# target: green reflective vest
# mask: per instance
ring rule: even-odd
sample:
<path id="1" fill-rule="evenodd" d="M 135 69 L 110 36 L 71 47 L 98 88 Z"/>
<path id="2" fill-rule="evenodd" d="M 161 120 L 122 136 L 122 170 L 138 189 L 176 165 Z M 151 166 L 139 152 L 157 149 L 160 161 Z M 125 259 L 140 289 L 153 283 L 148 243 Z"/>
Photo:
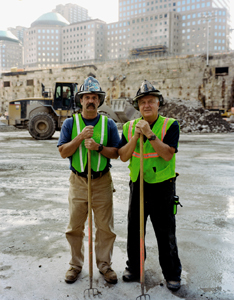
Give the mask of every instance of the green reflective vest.
<path id="1" fill-rule="evenodd" d="M 155 152 L 155 151 L 149 140 L 147 139 L 143 146 L 144 160 L 143 168 L 144 180 L 148 183 L 158 183 L 167 180 L 176 176 L 175 169 L 175 153 L 171 160 L 167 162 Z M 137 180 L 140 170 L 140 139 L 138 139 L 136 147 L 130 159 L 129 167 L 131 180 L 134 182 Z M 152 129 L 153 133 L 162 141 L 167 131 L 175 120 L 171 118 L 166 118 L 159 115 L 158 119 L 154 125 Z M 123 127 L 123 133 L 128 143 L 134 134 L 136 124 L 143 118 L 141 118 L 127 122 Z"/>
<path id="2" fill-rule="evenodd" d="M 108 128 L 107 130 L 108 119 L 106 116 L 100 115 L 99 121 L 94 127 L 94 132 L 92 137 L 94 141 L 105 146 L 107 145 L 108 135 Z M 73 168 L 79 172 L 84 172 L 87 162 L 87 155 L 88 151 L 84 144 L 84 139 L 76 151 L 72 156 L 72 164 Z M 91 169 L 96 172 L 103 171 L 107 164 L 107 158 L 100 153 L 96 151 L 91 150 Z M 73 120 L 72 137 L 71 135 L 72 140 L 79 134 L 81 133 L 86 126 L 82 118 L 81 114 L 73 114 Z"/>

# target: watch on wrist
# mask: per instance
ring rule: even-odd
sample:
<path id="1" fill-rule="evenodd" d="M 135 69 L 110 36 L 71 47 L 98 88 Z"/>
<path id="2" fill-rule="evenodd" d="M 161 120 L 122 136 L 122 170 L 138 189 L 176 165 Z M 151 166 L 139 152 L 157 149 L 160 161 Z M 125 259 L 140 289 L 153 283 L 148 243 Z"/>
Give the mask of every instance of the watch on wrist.
<path id="1" fill-rule="evenodd" d="M 149 138 L 147 139 L 150 141 L 155 140 L 156 139 L 156 135 L 154 134 Z"/>
<path id="2" fill-rule="evenodd" d="M 103 150 L 103 146 L 104 145 L 100 144 L 98 150 L 96 150 L 98 153 L 102 151 Z"/>

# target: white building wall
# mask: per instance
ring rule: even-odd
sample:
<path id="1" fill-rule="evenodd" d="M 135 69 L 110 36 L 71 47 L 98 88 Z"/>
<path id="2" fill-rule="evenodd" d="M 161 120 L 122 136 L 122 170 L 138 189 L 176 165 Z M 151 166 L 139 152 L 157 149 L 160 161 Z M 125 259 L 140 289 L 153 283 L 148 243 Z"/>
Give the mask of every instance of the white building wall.
<path id="1" fill-rule="evenodd" d="M 79 22 L 68 26 L 62 29 L 62 64 L 78 63 L 81 61 L 96 60 L 105 59 L 105 31 L 106 23 L 97 19 L 83 22 Z"/>
<path id="2" fill-rule="evenodd" d="M 5 71 L 9 70 L 14 67 L 21 68 L 22 68 L 22 58 L 23 48 L 21 43 L 14 42 L 5 40 L 0 40 L 0 74 L 1 72 L 1 71 Z"/>
<path id="3" fill-rule="evenodd" d="M 24 63 L 25 67 L 38 67 L 55 66 L 61 64 L 61 27 L 57 26 L 38 26 L 40 25 L 30 28 L 25 32 L 24 43 L 25 47 L 24 54 Z"/>

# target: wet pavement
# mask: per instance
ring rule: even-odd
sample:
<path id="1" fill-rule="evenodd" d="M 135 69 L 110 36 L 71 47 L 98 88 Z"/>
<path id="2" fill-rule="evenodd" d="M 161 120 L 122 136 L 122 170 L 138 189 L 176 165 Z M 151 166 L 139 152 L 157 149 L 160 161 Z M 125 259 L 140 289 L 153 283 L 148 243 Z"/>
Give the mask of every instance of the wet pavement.
<path id="1" fill-rule="evenodd" d="M 87 243 L 87 225 L 85 241 L 86 248 L 84 268 L 78 281 L 72 285 L 65 284 L 64 277 L 70 257 L 68 245 L 64 234 L 68 221 L 68 205 L 67 201 L 69 172 L 67 159 L 63 160 L 56 149 L 59 132 L 54 135 L 53 139 L 45 141 L 37 141 L 31 138 L 27 131 L 13 131 L 11 132 L 0 132 L 0 233 L 1 242 L 0 279 L 0 299 L 8 300 L 43 299 L 55 300 L 62 299 L 83 299 L 83 290 L 89 286 Z M 152 300 L 189 299 L 234 300 L 234 184 L 234 133 L 229 134 L 200 134 L 181 135 L 176 170 L 180 174 L 177 180 L 177 193 L 183 206 L 178 208 L 177 221 L 177 235 L 179 254 L 183 266 L 181 290 L 173 294 L 166 288 L 158 262 L 157 253 L 157 245 L 151 225 L 148 221 L 146 238 L 147 258 L 145 265 L 146 289 Z M 126 259 L 126 225 L 128 204 L 129 182 L 127 163 L 123 163 L 119 160 L 112 160 L 112 175 L 116 191 L 114 196 L 115 229 L 117 236 L 114 251 L 112 267 L 117 273 L 119 279 L 118 284 L 113 286 L 106 284 L 94 265 L 94 284 L 102 293 L 101 299 L 135 299 L 141 292 L 139 283 L 124 283 L 121 278 Z"/>

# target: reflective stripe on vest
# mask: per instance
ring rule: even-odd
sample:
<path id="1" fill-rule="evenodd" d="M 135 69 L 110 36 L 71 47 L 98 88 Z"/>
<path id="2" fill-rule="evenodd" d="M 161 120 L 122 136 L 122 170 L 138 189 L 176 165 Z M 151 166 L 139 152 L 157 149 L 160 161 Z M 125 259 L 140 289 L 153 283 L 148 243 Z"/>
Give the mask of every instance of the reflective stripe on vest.
<path id="1" fill-rule="evenodd" d="M 108 135 L 108 128 L 107 130 L 108 119 L 106 116 L 100 115 L 99 121 L 97 123 L 94 127 L 94 131 L 93 138 L 95 142 L 102 144 L 105 146 L 107 145 Z M 82 141 L 76 152 L 72 156 L 72 166 L 79 172 L 84 172 L 87 162 L 87 150 L 84 145 L 84 141 Z M 92 170 L 96 172 L 101 171 L 104 169 L 107 163 L 107 158 L 97 151 L 91 150 L 91 166 Z M 76 114 L 72 116 L 75 121 L 73 125 L 72 134 L 72 139 L 74 139 L 77 135 L 81 133 L 84 127 L 86 126 L 80 114 Z"/>
<path id="2" fill-rule="evenodd" d="M 82 142 L 79 147 L 79 153 L 81 168 L 81 172 L 84 172 L 84 168 L 82 156 Z M 77 133 L 77 135 L 79 135 L 81 131 L 80 128 L 80 124 L 78 116 L 78 114 L 75 115 L 76 119 Z"/>
<path id="3" fill-rule="evenodd" d="M 100 144 L 103 144 L 104 139 L 105 125 L 105 118 L 103 116 L 99 116 L 102 117 L 102 124 L 101 133 L 101 137 Z M 98 164 L 97 171 L 99 171 L 100 167 L 101 157 L 101 153 L 97 153 L 99 154 L 98 159 Z"/>
<path id="4" fill-rule="evenodd" d="M 162 129 L 161 136 L 161 140 L 162 142 L 166 134 L 166 127 L 169 120 L 169 118 L 165 118 Z M 159 157 L 159 155 L 155 152 L 151 153 L 147 153 L 143 155 L 144 157 L 144 159 L 146 159 L 154 157 Z M 138 153 L 134 151 L 132 155 L 136 157 L 140 158 L 140 153 Z M 131 137 L 129 138 L 132 138 L 132 127 L 131 130 Z M 131 128 L 133 124 L 132 122 L 131 126 Z M 130 125 L 129 126 L 130 128 Z"/>

